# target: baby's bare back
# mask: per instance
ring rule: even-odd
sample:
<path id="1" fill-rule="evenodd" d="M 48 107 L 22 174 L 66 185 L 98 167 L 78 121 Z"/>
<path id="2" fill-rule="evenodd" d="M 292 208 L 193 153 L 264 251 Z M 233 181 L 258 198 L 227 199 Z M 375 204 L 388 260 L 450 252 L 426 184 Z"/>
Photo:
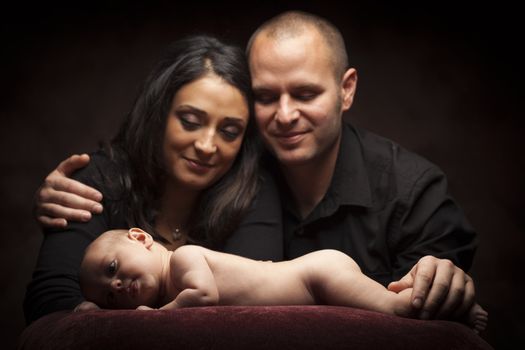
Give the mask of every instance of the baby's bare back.
<path id="1" fill-rule="evenodd" d="M 219 293 L 219 305 L 275 305 L 314 304 L 315 300 L 308 285 L 308 265 L 295 260 L 282 262 L 258 261 L 205 249 L 204 254 L 209 266 L 213 273 Z"/>

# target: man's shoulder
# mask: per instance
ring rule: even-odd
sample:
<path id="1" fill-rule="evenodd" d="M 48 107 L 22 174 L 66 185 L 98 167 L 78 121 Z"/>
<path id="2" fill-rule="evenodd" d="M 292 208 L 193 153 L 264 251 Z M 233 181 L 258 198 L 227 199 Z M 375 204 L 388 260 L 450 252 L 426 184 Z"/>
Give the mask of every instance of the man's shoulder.
<path id="1" fill-rule="evenodd" d="M 406 197 L 410 195 L 417 186 L 423 186 L 423 184 L 436 179 L 445 177 L 443 171 L 436 165 L 422 156 L 401 146 L 397 142 L 364 129 L 358 128 L 354 128 L 360 143 L 363 160 L 373 192 L 379 191 L 383 193 L 391 193 L 386 197 Z"/>
<path id="2" fill-rule="evenodd" d="M 362 154 L 367 165 L 380 170 L 406 175 L 425 172 L 430 169 L 439 170 L 439 167 L 424 157 L 404 147 L 392 140 L 374 133 L 365 129 L 359 128 L 354 128 L 359 137 L 362 148 Z"/>

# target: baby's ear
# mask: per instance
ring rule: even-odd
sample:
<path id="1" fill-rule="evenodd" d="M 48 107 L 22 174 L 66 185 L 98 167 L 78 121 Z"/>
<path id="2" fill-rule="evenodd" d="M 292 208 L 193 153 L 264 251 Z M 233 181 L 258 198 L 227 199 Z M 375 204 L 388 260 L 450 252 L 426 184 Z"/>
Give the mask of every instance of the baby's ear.
<path id="1" fill-rule="evenodd" d="M 151 235 L 139 228 L 132 228 L 128 230 L 128 238 L 134 241 L 136 241 L 143 244 L 149 249 L 153 243 L 153 239 Z"/>

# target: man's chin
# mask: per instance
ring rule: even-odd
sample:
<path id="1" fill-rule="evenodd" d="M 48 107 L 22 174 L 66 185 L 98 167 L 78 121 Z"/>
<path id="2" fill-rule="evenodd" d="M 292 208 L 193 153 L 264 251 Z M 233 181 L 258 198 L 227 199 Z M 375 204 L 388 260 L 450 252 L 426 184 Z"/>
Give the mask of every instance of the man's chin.
<path id="1" fill-rule="evenodd" d="M 279 152 L 275 153 L 276 157 L 281 165 L 285 167 L 293 167 L 302 166 L 306 165 L 310 163 L 312 159 L 312 157 L 304 152 L 301 152 L 301 150 L 285 151 L 280 150 Z"/>

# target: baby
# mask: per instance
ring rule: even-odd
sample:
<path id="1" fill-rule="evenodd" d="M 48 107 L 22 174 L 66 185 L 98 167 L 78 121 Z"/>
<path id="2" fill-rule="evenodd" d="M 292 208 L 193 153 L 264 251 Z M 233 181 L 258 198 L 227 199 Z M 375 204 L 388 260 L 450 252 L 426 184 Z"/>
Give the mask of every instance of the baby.
<path id="1" fill-rule="evenodd" d="M 412 289 L 406 289 L 398 293 L 390 291 L 362 273 L 357 264 L 348 256 L 336 250 L 321 250 L 284 262 L 257 261 L 192 245 L 182 246 L 174 251 L 170 251 L 154 241 L 151 235 L 138 228 L 127 230 L 117 230 L 105 232 L 87 247 L 80 271 L 80 285 L 85 298 L 103 308 L 131 309 L 136 308 L 144 310 L 152 308 L 169 309 L 184 307 L 216 305 L 297 305 L 318 304 L 337 305 L 359 308 L 407 317 L 411 317 L 410 297 Z M 464 320 L 477 332 L 485 329 L 489 315 L 477 304 L 473 304 Z"/>

